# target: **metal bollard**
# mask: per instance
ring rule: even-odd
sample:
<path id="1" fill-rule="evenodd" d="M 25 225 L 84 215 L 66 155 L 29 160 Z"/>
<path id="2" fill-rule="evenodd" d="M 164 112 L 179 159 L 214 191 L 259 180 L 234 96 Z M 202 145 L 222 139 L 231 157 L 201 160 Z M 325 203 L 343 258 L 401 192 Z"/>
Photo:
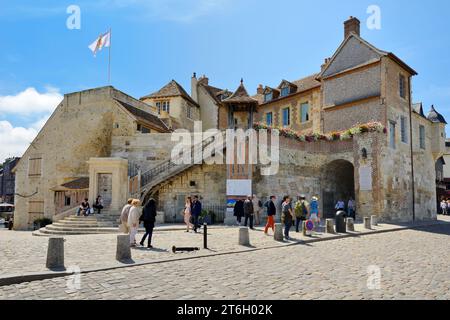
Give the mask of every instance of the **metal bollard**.
<path id="1" fill-rule="evenodd" d="M 207 240 L 207 223 L 204 223 L 203 237 L 204 249 L 208 249 Z"/>
<path id="2" fill-rule="evenodd" d="M 49 239 L 47 255 L 46 267 L 49 269 L 65 269 L 64 264 L 64 238 L 60 237 L 51 237 Z"/>

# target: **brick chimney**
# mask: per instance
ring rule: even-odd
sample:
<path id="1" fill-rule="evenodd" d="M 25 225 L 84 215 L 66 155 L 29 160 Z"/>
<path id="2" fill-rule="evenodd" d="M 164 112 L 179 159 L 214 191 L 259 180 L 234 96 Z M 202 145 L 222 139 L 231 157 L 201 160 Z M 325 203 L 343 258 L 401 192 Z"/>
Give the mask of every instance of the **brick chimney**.
<path id="1" fill-rule="evenodd" d="M 344 23 L 344 38 L 346 39 L 352 32 L 360 36 L 360 20 L 357 19 L 357 18 L 350 16 L 350 18 L 346 21 Z"/>

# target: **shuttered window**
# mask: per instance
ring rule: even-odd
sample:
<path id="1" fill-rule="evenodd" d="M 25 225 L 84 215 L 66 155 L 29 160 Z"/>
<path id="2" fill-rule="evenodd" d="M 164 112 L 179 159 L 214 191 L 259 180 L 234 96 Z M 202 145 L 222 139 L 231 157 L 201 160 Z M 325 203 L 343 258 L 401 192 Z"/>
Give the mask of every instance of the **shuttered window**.
<path id="1" fill-rule="evenodd" d="M 407 135 L 407 121 L 406 117 L 401 116 L 401 140 L 403 143 L 407 143 L 408 142 Z"/>
<path id="2" fill-rule="evenodd" d="M 400 95 L 402 98 L 406 98 L 406 81 L 405 76 L 401 75 L 399 77 L 399 91 Z"/>
<path id="3" fill-rule="evenodd" d="M 31 176 L 41 176 L 42 170 L 42 158 L 40 157 L 31 157 L 29 158 L 29 162 L 28 175 Z"/>

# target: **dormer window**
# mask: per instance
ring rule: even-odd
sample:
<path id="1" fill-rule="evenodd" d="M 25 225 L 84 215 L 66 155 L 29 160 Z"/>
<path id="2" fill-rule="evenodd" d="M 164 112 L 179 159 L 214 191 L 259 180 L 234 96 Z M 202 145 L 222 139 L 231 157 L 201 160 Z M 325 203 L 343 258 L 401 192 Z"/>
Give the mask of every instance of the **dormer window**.
<path id="1" fill-rule="evenodd" d="M 264 98 L 264 102 L 268 102 L 272 100 L 273 98 L 273 92 L 267 92 L 269 93 L 265 93 Z"/>
<path id="2" fill-rule="evenodd" d="M 156 102 L 156 106 L 158 114 L 161 114 L 161 112 L 165 112 L 170 113 L 170 101 L 158 101 L 160 102 Z"/>
<path id="3" fill-rule="evenodd" d="M 281 88 L 281 95 L 282 97 L 286 96 L 290 94 L 290 88 L 287 86 L 283 88 Z"/>

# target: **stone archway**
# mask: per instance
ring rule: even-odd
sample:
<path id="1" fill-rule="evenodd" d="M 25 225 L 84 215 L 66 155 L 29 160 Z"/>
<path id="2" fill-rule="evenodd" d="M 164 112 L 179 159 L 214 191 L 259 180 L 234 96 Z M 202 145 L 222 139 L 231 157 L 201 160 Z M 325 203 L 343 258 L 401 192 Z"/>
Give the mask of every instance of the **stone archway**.
<path id="1" fill-rule="evenodd" d="M 322 194 L 323 216 L 325 218 L 335 218 L 335 205 L 338 200 L 343 200 L 346 205 L 350 197 L 355 198 L 355 188 L 354 167 L 352 163 L 346 160 L 335 160 L 325 165 L 322 170 L 323 174 L 321 183 L 322 185 Z"/>

